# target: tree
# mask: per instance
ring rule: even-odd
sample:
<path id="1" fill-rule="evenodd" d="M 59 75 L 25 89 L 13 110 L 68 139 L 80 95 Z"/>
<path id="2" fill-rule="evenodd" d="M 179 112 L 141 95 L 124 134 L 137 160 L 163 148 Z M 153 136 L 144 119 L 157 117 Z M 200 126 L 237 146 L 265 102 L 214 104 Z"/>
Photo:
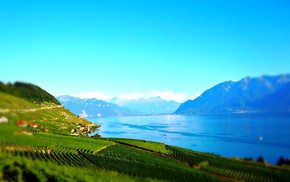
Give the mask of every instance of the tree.
<path id="1" fill-rule="evenodd" d="M 257 160 L 257 162 L 264 163 L 265 163 L 265 161 L 263 157 L 261 155 Z"/>
<path id="2" fill-rule="evenodd" d="M 277 165 L 281 166 L 285 164 L 285 159 L 282 157 L 280 157 L 277 163 Z"/>

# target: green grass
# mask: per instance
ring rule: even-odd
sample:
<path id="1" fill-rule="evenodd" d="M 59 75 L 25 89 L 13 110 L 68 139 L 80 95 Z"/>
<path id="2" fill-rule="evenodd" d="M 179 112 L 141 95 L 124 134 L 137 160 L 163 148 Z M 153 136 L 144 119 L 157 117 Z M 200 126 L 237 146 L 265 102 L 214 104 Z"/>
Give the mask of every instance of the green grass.
<path id="1" fill-rule="evenodd" d="M 39 108 L 40 106 L 27 101 L 22 99 L 20 99 L 14 96 L 1 92 L 0 93 L 0 109 L 26 109 L 35 108 Z"/>

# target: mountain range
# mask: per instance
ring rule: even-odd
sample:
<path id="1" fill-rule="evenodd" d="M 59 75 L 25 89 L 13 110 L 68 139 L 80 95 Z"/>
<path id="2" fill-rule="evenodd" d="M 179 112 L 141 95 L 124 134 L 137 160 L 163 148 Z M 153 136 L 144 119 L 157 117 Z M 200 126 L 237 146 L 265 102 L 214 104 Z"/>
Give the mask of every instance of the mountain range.
<path id="1" fill-rule="evenodd" d="M 94 98 L 92 99 L 82 99 L 77 97 L 73 97 L 68 95 L 61 95 L 56 97 L 58 101 L 72 112 L 77 115 L 81 115 L 84 117 L 95 117 L 106 116 L 104 117 L 113 116 L 123 116 L 140 115 L 163 114 L 170 114 L 176 110 L 179 107 L 180 103 L 173 101 L 165 100 L 159 97 L 145 98 L 141 98 L 133 100 L 126 100 L 120 99 L 116 97 L 111 99 L 108 101 L 99 100 Z"/>
<path id="2" fill-rule="evenodd" d="M 59 102 L 75 114 L 85 117 L 116 116 L 144 115 L 159 114 L 218 114 L 241 113 L 255 113 L 259 112 L 276 113 L 290 113 L 290 74 L 286 74 L 276 76 L 246 77 L 236 82 L 232 81 L 227 81 L 220 83 L 206 91 L 194 100 L 189 100 L 181 104 L 178 102 L 170 100 L 166 100 L 160 97 L 142 98 L 130 100 L 117 97 L 105 101 L 96 99 L 81 99 L 67 95 L 63 95 L 56 97 Z"/>
<path id="3" fill-rule="evenodd" d="M 239 81 L 235 82 L 231 81 L 227 81 L 219 84 L 207 90 L 197 98 L 193 100 L 189 100 L 180 105 L 180 107 L 173 114 L 212 114 L 235 113 L 248 113 L 259 112 L 282 113 L 290 113 L 290 74 L 283 74 L 285 75 L 271 76 L 263 76 L 255 78 L 248 77 L 244 78 Z"/>
<path id="4" fill-rule="evenodd" d="M 172 100 L 166 100 L 160 97 L 143 98 L 128 100 L 116 97 L 114 98 L 113 98 L 109 101 L 120 106 L 125 107 L 131 110 L 136 111 L 143 114 L 170 114 L 174 112 L 180 105 L 180 103 Z"/>
<path id="5" fill-rule="evenodd" d="M 74 97 L 67 95 L 60 95 L 62 96 L 57 96 L 56 99 L 63 105 L 73 113 L 77 115 L 81 115 L 83 117 L 95 117 L 106 116 L 104 117 L 113 116 L 134 115 L 139 114 L 123 107 L 118 106 L 118 105 L 93 98 L 94 99 L 82 99 L 75 97 Z"/>

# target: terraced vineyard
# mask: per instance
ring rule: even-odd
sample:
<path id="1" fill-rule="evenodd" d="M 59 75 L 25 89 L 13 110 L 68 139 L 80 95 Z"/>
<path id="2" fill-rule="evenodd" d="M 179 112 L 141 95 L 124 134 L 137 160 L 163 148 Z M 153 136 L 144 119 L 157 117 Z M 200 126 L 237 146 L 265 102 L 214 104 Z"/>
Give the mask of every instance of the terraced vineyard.
<path id="1" fill-rule="evenodd" d="M 200 168 L 205 171 L 211 172 L 216 174 L 231 178 L 244 181 L 289 181 L 289 177 L 290 171 L 289 169 L 280 169 L 274 172 L 271 167 L 267 167 L 259 165 L 258 163 L 254 163 L 250 162 L 246 165 L 245 162 L 241 162 L 233 160 L 232 159 L 214 155 L 180 148 L 172 146 L 166 146 L 170 151 L 169 156 L 188 163 L 189 165 L 194 166 Z"/>
<path id="2" fill-rule="evenodd" d="M 126 139 L 119 138 L 111 138 L 109 139 L 118 143 L 125 144 L 127 145 L 136 147 L 151 151 L 164 154 L 168 154 L 169 152 L 165 146 L 165 144 L 163 143 L 154 142 L 145 140 Z"/>
<path id="3" fill-rule="evenodd" d="M 118 139 L 114 138 L 110 139 L 118 143 L 123 144 L 157 153 L 158 154 L 163 154 L 178 160 L 186 163 L 190 166 L 205 171 L 233 179 L 244 181 L 252 181 L 256 182 L 261 181 L 289 181 L 290 174 L 290 170 L 286 168 L 278 168 L 274 166 L 267 167 L 258 163 L 252 162 L 239 161 L 228 158 L 206 153 L 194 151 L 177 147 L 165 145 L 161 143 L 144 141 L 145 140 L 123 139 Z M 132 157 L 132 155 L 129 156 Z"/>

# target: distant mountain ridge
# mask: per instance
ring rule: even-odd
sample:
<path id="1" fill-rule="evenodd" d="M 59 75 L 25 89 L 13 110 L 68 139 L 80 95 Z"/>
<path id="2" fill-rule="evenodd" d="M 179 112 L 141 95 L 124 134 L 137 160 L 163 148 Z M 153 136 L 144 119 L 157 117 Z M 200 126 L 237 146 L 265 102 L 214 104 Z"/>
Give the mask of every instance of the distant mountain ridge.
<path id="1" fill-rule="evenodd" d="M 166 100 L 159 97 L 145 98 L 141 98 L 133 100 L 121 100 L 116 97 L 111 99 L 107 101 L 99 100 L 94 98 L 92 99 L 82 99 L 77 97 L 73 97 L 68 95 L 63 95 L 55 97 L 58 101 L 72 112 L 77 115 L 81 115 L 84 117 L 89 117 L 112 116 L 125 116 L 140 115 L 163 114 L 170 114 L 176 110 L 179 107 L 180 103 L 170 100 Z"/>
<path id="2" fill-rule="evenodd" d="M 104 117 L 113 116 L 135 115 L 139 113 L 137 113 L 130 110 L 126 108 L 118 106 L 118 105 L 93 98 L 94 99 L 82 99 L 75 97 L 74 97 L 67 95 L 60 95 L 62 96 L 57 96 L 56 99 L 63 105 L 73 113 L 77 115 L 81 115 L 84 117 L 97 117 L 106 116 Z"/>
<path id="3" fill-rule="evenodd" d="M 170 114 L 176 110 L 180 105 L 180 103 L 172 100 L 166 100 L 160 97 L 142 98 L 130 100 L 124 100 L 114 97 L 116 98 L 111 99 L 110 103 L 111 102 L 116 104 L 138 112 L 144 114 Z"/>
<path id="4" fill-rule="evenodd" d="M 284 74 L 286 75 L 270 76 L 263 76 L 255 78 L 248 77 L 244 78 L 239 81 L 235 82 L 231 81 L 227 81 L 219 84 L 207 90 L 200 96 L 193 100 L 189 100 L 182 104 L 173 114 L 211 114 L 232 113 L 255 112 L 290 112 L 289 95 L 290 89 L 289 91 L 290 74 Z"/>
<path id="5" fill-rule="evenodd" d="M 20 98 L 24 99 L 30 102 L 37 103 L 39 104 L 43 102 L 51 102 L 60 105 L 60 103 L 51 95 L 47 92 L 41 88 L 35 85 L 27 83 L 20 82 L 16 82 L 13 84 L 9 83 L 5 84 L 2 82 L 0 82 L 0 92 L 3 92 L 14 96 Z"/>

